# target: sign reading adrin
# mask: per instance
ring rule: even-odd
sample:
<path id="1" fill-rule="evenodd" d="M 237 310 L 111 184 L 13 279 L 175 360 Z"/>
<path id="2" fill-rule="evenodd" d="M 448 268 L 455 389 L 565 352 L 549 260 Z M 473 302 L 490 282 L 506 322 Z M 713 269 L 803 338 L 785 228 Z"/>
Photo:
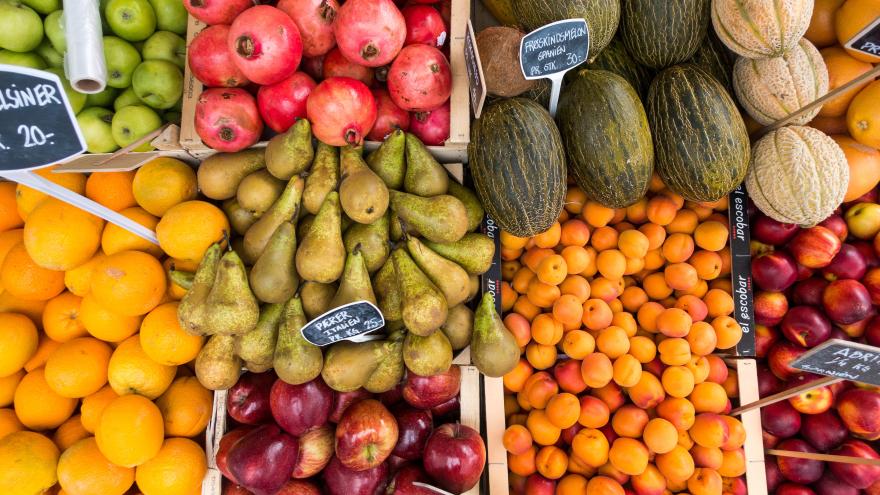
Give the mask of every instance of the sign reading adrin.
<path id="1" fill-rule="evenodd" d="M 880 386 L 880 348 L 870 346 L 863 344 L 836 339 L 832 339 L 810 350 L 792 362 L 791 366 L 802 371 Z"/>
<path id="2" fill-rule="evenodd" d="M 302 334 L 307 341 L 318 346 L 326 346 L 342 340 L 350 340 L 362 335 L 382 328 L 385 324 L 384 318 L 380 310 L 373 304 L 367 301 L 357 301 L 333 309 L 319 316 L 310 322 L 301 329 Z"/>
<path id="3" fill-rule="evenodd" d="M 553 83 L 550 102 L 550 113 L 555 117 L 556 110 L 563 77 L 566 72 L 586 61 L 589 53 L 590 39 L 588 26 L 586 20 L 581 18 L 558 21 L 544 26 L 524 36 L 520 45 L 520 61 L 522 73 L 527 80 L 549 78 Z"/>

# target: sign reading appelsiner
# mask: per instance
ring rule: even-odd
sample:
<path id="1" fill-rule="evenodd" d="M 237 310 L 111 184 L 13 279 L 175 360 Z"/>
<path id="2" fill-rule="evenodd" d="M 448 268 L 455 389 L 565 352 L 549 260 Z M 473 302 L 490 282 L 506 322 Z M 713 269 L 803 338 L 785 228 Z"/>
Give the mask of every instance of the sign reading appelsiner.
<path id="1" fill-rule="evenodd" d="M 0 64 L 0 171 L 18 171 L 32 169 L 51 164 L 78 155 L 86 150 L 85 141 L 80 131 L 58 76 L 52 73 L 16 66 Z"/>
<path id="2" fill-rule="evenodd" d="M 810 350 L 791 363 L 792 367 L 802 371 L 880 386 L 880 348 L 870 346 L 863 344 L 836 339 L 832 339 Z"/>

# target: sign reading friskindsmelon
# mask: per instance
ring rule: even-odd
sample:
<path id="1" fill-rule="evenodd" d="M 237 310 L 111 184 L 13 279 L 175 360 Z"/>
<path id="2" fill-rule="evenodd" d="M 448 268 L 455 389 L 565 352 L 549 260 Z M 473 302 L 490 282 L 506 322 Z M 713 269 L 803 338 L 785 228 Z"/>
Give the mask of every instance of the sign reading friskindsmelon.
<path id="1" fill-rule="evenodd" d="M 479 118 L 488 93 L 478 48 L 471 21 L 468 19 L 465 40 L 465 49 L 464 53 L 469 84 L 469 94 L 471 106 L 475 118 Z"/>
<path id="2" fill-rule="evenodd" d="M 586 61 L 589 53 L 590 39 L 589 30 L 586 20 L 581 18 L 557 21 L 539 28 L 523 37 L 520 46 L 520 60 L 521 70 L 526 80 L 549 78 L 552 82 L 552 87 L 549 112 L 555 117 L 562 81 L 565 73 Z"/>
<path id="3" fill-rule="evenodd" d="M 874 57 L 880 57 L 880 16 L 857 34 L 845 44 L 846 48 L 858 51 Z"/>
<path id="4" fill-rule="evenodd" d="M 59 77 L 52 73 L 16 66 L 0 64 L 0 172 L 29 170 L 52 164 L 80 154 L 86 150 L 86 143 L 76 122 L 75 115 L 68 101 Z"/>
<path id="5" fill-rule="evenodd" d="M 749 200 L 745 186 L 741 184 L 729 194 L 728 200 L 729 232 L 729 238 L 731 262 L 731 278 L 734 303 L 734 317 L 742 330 L 742 337 L 736 348 L 736 355 L 742 357 L 754 357 L 756 353 L 756 345 L 754 329 L 754 314 L 751 269 L 748 205 Z"/>
<path id="6" fill-rule="evenodd" d="M 880 348 L 838 339 L 831 339 L 805 353 L 791 363 L 792 367 L 799 370 L 826 376 L 836 377 L 846 380 L 880 386 Z"/>
<path id="7" fill-rule="evenodd" d="M 330 310 L 312 320 L 300 330 L 307 341 L 318 346 L 326 346 L 342 340 L 353 340 L 360 336 L 384 327 L 385 321 L 381 311 L 373 304 L 368 301 L 357 301 Z"/>

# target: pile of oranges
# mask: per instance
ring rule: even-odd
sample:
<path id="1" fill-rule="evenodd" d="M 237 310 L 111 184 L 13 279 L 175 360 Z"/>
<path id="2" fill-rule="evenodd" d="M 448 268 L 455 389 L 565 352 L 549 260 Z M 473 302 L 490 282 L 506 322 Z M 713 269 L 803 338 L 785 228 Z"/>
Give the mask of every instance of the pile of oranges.
<path id="1" fill-rule="evenodd" d="M 735 308 L 731 293 L 726 199 L 710 204 L 690 203 L 671 193 L 655 175 L 648 196 L 626 209 L 609 209 L 587 199 L 583 191 L 573 185 L 567 191 L 565 209 L 550 230 L 528 239 L 501 233 L 503 321 L 524 351 L 516 368 L 504 377 L 507 426 L 503 439 L 508 456 L 512 494 L 599 495 L 657 495 L 687 491 L 695 495 L 745 492 L 744 430 L 738 419 L 725 415 L 731 408 L 730 398 L 738 395 L 736 374 L 713 352 L 735 348 L 743 332 L 731 314 Z"/>
<path id="2" fill-rule="evenodd" d="M 199 493 L 207 462 L 200 438 L 211 416 L 213 396 L 193 375 L 191 364 L 204 344 L 204 338 L 186 334 L 177 323 L 177 304 L 186 292 L 167 278 L 168 266 L 194 270 L 207 247 L 230 229 L 224 213 L 212 204 L 197 200 L 196 174 L 187 164 L 170 158 L 158 158 L 134 172 L 93 173 L 55 173 L 49 168 L 37 172 L 45 178 L 90 198 L 159 233 L 160 247 L 79 209 L 31 189 L 11 182 L 0 182 L 0 472 L 0 493 L 7 495 L 41 493 L 45 490 L 66 495 L 124 495 L 135 485 L 143 495 L 184 495 Z"/>

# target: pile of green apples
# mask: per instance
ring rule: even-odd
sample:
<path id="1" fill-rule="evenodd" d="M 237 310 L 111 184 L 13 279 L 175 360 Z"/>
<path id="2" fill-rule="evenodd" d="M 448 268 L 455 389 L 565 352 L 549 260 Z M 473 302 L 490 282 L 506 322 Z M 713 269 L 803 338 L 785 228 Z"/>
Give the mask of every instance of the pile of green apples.
<path id="1" fill-rule="evenodd" d="M 59 76 L 84 136 L 90 153 L 108 153 L 128 145 L 161 126 L 165 122 L 179 123 L 185 62 L 187 13 L 180 0 L 100 0 L 100 10 L 103 33 L 103 53 L 107 70 L 107 87 L 99 93 L 87 95 L 74 90 L 64 76 L 63 59 L 67 46 L 61 0 L 0 0 L 0 64 L 11 64 L 49 71 Z M 148 143 L 137 149 L 142 151 L 151 149 Z"/>

